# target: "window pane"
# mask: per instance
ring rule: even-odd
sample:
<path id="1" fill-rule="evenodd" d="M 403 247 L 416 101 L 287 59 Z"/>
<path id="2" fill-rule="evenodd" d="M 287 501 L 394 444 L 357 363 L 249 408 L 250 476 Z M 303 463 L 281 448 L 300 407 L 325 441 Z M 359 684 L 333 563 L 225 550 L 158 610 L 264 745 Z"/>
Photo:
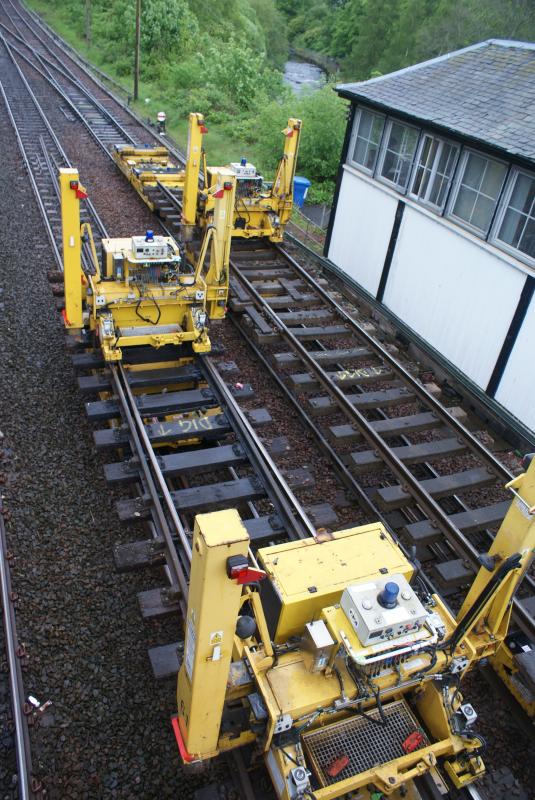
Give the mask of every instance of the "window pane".
<path id="1" fill-rule="evenodd" d="M 501 190 L 506 169 L 504 165 L 492 161 L 488 161 L 481 187 L 481 189 L 487 196 L 496 197 L 498 196 Z"/>
<path id="2" fill-rule="evenodd" d="M 433 141 L 432 137 L 425 136 L 423 142 L 412 190 L 414 194 L 418 195 L 426 190 L 422 186 L 425 177 L 428 173 L 427 165 L 429 161 L 431 149 Z"/>
<path id="3" fill-rule="evenodd" d="M 465 221 L 472 226 L 483 233 L 487 233 L 489 228 L 506 172 L 506 166 L 485 157 L 472 153 L 468 153 L 456 200 L 452 211 L 453 215 Z"/>
<path id="4" fill-rule="evenodd" d="M 392 123 L 390 130 L 386 147 L 384 160 L 382 165 L 381 174 L 384 178 L 400 188 L 405 188 L 407 184 L 409 173 L 417 142 L 418 133 L 415 129 L 407 127 L 398 123 Z"/>
<path id="5" fill-rule="evenodd" d="M 419 168 L 422 172 L 422 178 L 418 193 L 421 197 L 425 197 L 427 193 L 431 176 L 432 167 L 435 159 L 438 146 L 438 142 L 430 137 L 426 136 L 419 163 Z"/>
<path id="6" fill-rule="evenodd" d="M 519 173 L 516 177 L 511 197 L 498 234 L 498 238 L 513 247 L 535 258 L 535 178 Z"/>
<path id="7" fill-rule="evenodd" d="M 373 171 L 377 158 L 378 148 L 382 133 L 385 118 L 367 111 L 362 110 L 359 115 L 358 123 L 358 127 L 352 159 L 352 161 L 363 166 L 367 169 Z"/>
<path id="8" fill-rule="evenodd" d="M 369 141 L 357 137 L 354 150 L 353 161 L 365 166 L 368 166 L 370 153 L 369 148 Z"/>
<path id="9" fill-rule="evenodd" d="M 486 159 L 469 152 L 462 181 L 463 185 L 477 189 L 479 189 L 488 159 Z"/>
<path id="10" fill-rule="evenodd" d="M 535 258 L 535 221 L 532 216 L 527 223 L 521 240 L 520 247 L 521 250 L 532 258 Z"/>
<path id="11" fill-rule="evenodd" d="M 487 230 L 490 224 L 495 206 L 495 202 L 491 199 L 483 195 L 479 194 L 476 198 L 470 222 L 475 227 L 483 231 Z"/>
<path id="12" fill-rule="evenodd" d="M 474 209 L 477 198 L 477 193 L 467 188 L 461 188 L 457 197 L 454 209 L 455 215 L 466 221 L 470 222 Z"/>
<path id="13" fill-rule="evenodd" d="M 422 149 L 420 153 L 416 175 L 411 192 L 425 202 L 440 208 L 444 205 L 453 172 L 458 147 L 430 136 L 426 134 Z"/>
<path id="14" fill-rule="evenodd" d="M 509 205 L 519 211 L 523 213 L 529 214 L 532 208 L 535 191 L 535 179 L 523 174 L 519 174 L 516 179 L 514 188 Z"/>

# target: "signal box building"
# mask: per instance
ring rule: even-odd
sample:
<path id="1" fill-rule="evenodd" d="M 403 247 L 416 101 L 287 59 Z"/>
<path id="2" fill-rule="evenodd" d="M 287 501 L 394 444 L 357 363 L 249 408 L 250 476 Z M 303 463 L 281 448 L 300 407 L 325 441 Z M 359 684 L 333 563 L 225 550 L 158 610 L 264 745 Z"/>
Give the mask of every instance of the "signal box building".
<path id="1" fill-rule="evenodd" d="M 535 44 L 511 41 L 490 40 L 366 82 L 338 85 L 337 92 L 352 103 L 325 252 L 329 260 L 456 368 L 487 396 L 500 404 L 530 429 L 535 428 Z"/>

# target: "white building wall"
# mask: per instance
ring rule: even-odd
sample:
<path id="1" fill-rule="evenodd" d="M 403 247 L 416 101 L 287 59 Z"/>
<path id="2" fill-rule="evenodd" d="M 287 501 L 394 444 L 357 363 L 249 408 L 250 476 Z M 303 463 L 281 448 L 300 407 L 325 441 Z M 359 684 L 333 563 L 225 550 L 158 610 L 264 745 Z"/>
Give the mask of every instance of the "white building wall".
<path id="1" fill-rule="evenodd" d="M 535 295 L 531 301 L 530 305 L 510 356 L 504 373 L 495 396 L 496 400 L 508 409 L 534 431 L 535 429 Z"/>
<path id="2" fill-rule="evenodd" d="M 488 384 L 517 306 L 528 271 L 512 258 L 481 241 L 458 226 L 434 215 L 410 199 L 404 198 L 406 204 L 382 302 L 399 318 L 484 390 Z M 329 249 L 329 259 L 375 297 L 383 269 L 397 206 L 400 196 L 379 182 L 345 166 Z M 535 431 L 535 300 L 534 296 L 496 393 L 496 400 L 529 427 Z"/>
<path id="3" fill-rule="evenodd" d="M 365 181 L 346 168 L 343 175 L 328 256 L 330 260 L 375 297 L 378 289 L 398 202 L 397 198 L 385 192 L 383 188 L 369 181 Z"/>
<path id="4" fill-rule="evenodd" d="M 489 248 L 483 248 L 459 231 L 438 221 L 410 205 L 406 205 L 383 300 L 384 304 L 421 336 L 483 389 L 487 386 L 516 308 L 525 280 L 525 274 L 491 252 Z"/>

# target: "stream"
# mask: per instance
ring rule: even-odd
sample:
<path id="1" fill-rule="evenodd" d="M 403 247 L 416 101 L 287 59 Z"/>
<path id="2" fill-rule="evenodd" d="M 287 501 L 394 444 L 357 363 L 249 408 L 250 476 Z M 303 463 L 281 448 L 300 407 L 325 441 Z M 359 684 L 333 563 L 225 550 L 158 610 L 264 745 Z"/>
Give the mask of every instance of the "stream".
<path id="1" fill-rule="evenodd" d="M 326 74 L 321 68 L 314 64 L 302 61 L 294 60 L 290 60 L 285 63 L 284 78 L 285 83 L 290 86 L 295 94 L 299 95 L 305 90 L 309 90 L 314 91 L 321 88 L 326 83 Z"/>

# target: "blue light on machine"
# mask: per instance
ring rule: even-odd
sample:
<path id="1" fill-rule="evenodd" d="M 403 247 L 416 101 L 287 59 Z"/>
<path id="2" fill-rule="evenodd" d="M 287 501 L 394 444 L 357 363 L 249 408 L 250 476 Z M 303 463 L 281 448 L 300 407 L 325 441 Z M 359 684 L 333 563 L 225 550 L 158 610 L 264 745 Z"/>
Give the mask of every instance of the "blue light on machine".
<path id="1" fill-rule="evenodd" d="M 146 233 L 145 242 L 153 242 L 154 240 L 154 234 L 153 230 L 147 230 Z"/>

